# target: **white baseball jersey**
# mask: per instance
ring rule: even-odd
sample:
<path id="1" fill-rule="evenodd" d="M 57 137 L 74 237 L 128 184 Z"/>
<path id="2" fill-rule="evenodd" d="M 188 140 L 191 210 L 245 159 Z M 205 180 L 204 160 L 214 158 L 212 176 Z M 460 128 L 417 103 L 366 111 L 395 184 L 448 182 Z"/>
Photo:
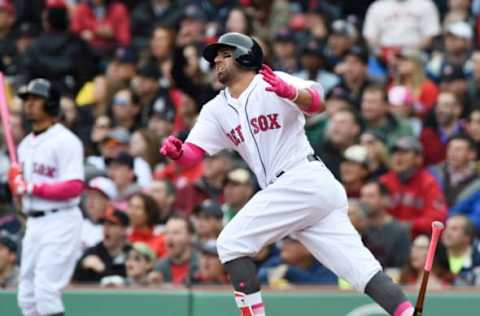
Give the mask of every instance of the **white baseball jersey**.
<path id="1" fill-rule="evenodd" d="M 83 146 L 80 140 L 70 131 L 62 125 L 57 123 L 44 132 L 36 136 L 32 133 L 25 137 L 20 144 L 18 150 L 19 161 L 22 167 L 24 179 L 30 183 L 53 183 L 61 181 L 74 180 L 84 180 L 83 155 Z M 79 205 L 80 197 L 58 201 L 44 199 L 29 195 L 24 195 L 22 202 L 23 211 L 27 213 L 32 210 L 45 211 L 56 209 L 65 209 L 74 207 Z"/>
<path id="2" fill-rule="evenodd" d="M 196 123 L 192 129 L 186 141 L 197 145 L 211 155 L 223 149 L 232 149 L 237 151 L 255 173 L 260 186 L 264 188 L 274 181 L 278 174 L 289 169 L 300 161 L 305 159 L 308 154 L 312 154 L 313 150 L 306 137 L 304 129 L 305 120 L 303 112 L 292 102 L 264 89 L 269 86 L 263 79 L 261 75 L 256 75 L 250 84 L 238 99 L 233 98 L 227 89 L 222 90 L 218 95 L 203 107 Z M 281 72 L 275 72 L 279 77 L 298 88 L 313 87 L 323 99 L 323 90 L 320 84 L 310 81 L 306 81 Z"/>

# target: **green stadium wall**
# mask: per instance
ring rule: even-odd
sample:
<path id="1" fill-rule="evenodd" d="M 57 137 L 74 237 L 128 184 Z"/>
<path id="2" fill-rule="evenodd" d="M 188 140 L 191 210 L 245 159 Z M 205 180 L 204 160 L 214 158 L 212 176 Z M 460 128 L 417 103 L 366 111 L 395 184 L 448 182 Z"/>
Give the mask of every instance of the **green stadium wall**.
<path id="1" fill-rule="evenodd" d="M 64 296 L 67 311 L 65 316 L 239 316 L 230 291 L 201 290 L 189 291 L 183 290 L 171 291 L 135 290 L 131 291 L 119 290 L 68 290 Z M 288 292 L 266 292 L 264 296 L 268 315 L 279 316 L 375 316 L 388 315 L 383 312 L 365 296 L 361 294 L 350 292 L 301 291 L 301 292 L 290 291 Z M 480 316 L 480 292 L 434 292 L 427 296 L 424 312 L 424 316 Z M 15 291 L 0 291 L 0 316 L 22 316 L 16 304 Z M 409 295 L 410 299 L 415 300 L 414 295 Z"/>

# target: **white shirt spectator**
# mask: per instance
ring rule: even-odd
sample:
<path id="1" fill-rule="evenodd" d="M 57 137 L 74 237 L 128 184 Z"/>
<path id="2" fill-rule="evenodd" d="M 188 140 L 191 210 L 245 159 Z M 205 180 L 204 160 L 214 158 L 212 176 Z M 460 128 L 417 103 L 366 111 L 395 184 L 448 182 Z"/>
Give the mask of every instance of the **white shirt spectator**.
<path id="1" fill-rule="evenodd" d="M 374 48 L 390 47 L 413 48 L 421 48 L 426 40 L 440 33 L 439 12 L 433 1 L 429 0 L 378 0 L 371 4 L 367 11 L 363 31 L 363 35 Z"/>

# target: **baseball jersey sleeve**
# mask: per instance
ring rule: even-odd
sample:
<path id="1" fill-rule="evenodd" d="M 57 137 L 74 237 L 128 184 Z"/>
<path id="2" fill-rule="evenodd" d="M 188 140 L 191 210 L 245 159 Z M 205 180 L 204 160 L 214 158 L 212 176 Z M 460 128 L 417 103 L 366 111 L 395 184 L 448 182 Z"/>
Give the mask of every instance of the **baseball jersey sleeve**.
<path id="1" fill-rule="evenodd" d="M 230 146 L 220 124 L 216 118 L 213 109 L 214 103 L 207 103 L 202 109 L 195 124 L 189 134 L 185 142 L 188 142 L 196 145 L 201 148 L 210 155 L 213 155 L 223 149 L 230 148 Z"/>
<path id="2" fill-rule="evenodd" d="M 63 181 L 70 180 L 84 180 L 84 171 L 83 156 L 84 158 L 83 146 L 80 140 L 72 135 L 72 137 L 65 138 L 62 144 L 62 146 L 58 146 L 60 152 L 57 152 L 58 170 L 59 180 Z"/>

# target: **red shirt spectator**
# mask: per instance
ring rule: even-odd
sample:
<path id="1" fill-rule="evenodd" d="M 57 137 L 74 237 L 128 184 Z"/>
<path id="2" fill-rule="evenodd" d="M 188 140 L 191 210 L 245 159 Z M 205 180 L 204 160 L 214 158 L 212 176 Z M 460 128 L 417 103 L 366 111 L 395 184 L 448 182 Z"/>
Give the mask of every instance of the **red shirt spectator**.
<path id="1" fill-rule="evenodd" d="M 436 179 L 425 169 L 421 168 L 422 162 L 422 146 L 414 137 L 403 137 L 396 142 L 392 149 L 391 171 L 380 177 L 380 181 L 389 189 L 391 197 L 391 204 L 389 209 L 389 213 L 399 220 L 410 223 L 412 235 L 415 236 L 422 233 L 429 234 L 431 229 L 431 222 L 437 220 L 444 221 L 447 214 L 447 207 L 444 195 Z"/>
<path id="2" fill-rule="evenodd" d="M 149 228 L 147 229 L 135 229 L 131 231 L 128 237 L 129 242 L 133 243 L 138 242 L 142 242 L 148 245 L 155 253 L 157 258 L 161 258 L 165 256 L 167 251 L 166 249 L 165 236 L 164 234 L 157 234 L 159 235 L 154 234 L 153 228 Z"/>
<path id="3" fill-rule="evenodd" d="M 89 42 L 93 48 L 102 51 L 115 48 L 117 46 L 128 46 L 131 40 L 130 25 L 130 17 L 125 5 L 116 1 L 102 0 L 93 0 L 86 3 L 81 3 L 76 6 L 73 11 L 71 26 L 73 32 L 77 33 L 83 38 Z"/>

